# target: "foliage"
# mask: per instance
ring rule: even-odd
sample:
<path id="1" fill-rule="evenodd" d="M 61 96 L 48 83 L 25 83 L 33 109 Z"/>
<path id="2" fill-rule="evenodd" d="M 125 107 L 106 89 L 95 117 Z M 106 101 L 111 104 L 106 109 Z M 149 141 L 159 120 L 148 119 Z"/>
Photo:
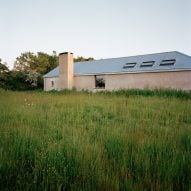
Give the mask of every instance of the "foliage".
<path id="1" fill-rule="evenodd" d="M 96 82 L 96 86 L 97 90 L 99 88 L 105 88 L 105 79 L 101 76 L 96 76 L 96 80 L 95 84 Z"/>
<path id="2" fill-rule="evenodd" d="M 9 72 L 2 80 L 0 78 L 0 87 L 7 89 L 16 90 L 26 90 L 43 88 L 43 75 L 45 74 L 57 66 L 58 66 L 58 57 L 57 52 L 53 51 L 52 55 L 46 54 L 48 53 L 39 52 L 36 54 L 32 52 L 29 52 L 21 53 L 21 55 L 17 57 L 15 62 L 13 71 Z M 77 57 L 79 58 L 74 59 L 74 61 L 85 61 L 92 60 L 94 59 L 90 57 L 88 58 L 81 57 Z M 0 64 L 0 68 L 1 70 L 1 66 Z"/>
<path id="3" fill-rule="evenodd" d="M 6 63 L 2 63 L 2 61 L 0 58 L 0 87 L 3 88 L 7 85 L 6 84 L 7 75 L 9 71 L 8 66 L 7 68 Z"/>
<path id="4" fill-rule="evenodd" d="M 38 84 L 38 77 L 41 75 L 35 71 L 33 71 L 31 70 L 27 75 L 26 82 L 29 82 L 30 83 L 32 87 L 36 87 Z"/>
<path id="5" fill-rule="evenodd" d="M 53 55 L 46 54 L 48 53 L 39 52 L 36 54 L 29 52 L 21 53 L 21 55 L 20 56 L 16 58 L 16 60 L 14 64 L 14 70 L 20 71 L 24 71 L 25 73 L 29 73 L 31 70 L 36 72 L 40 74 L 44 74 L 55 68 L 57 65 L 58 67 L 58 56 L 56 52 L 54 50 L 52 54 Z M 94 60 L 94 58 L 90 57 L 89 58 L 81 57 L 76 57 L 78 58 L 74 58 L 74 62 L 89 61 Z"/>
<path id="6" fill-rule="evenodd" d="M 0 86 L 1 88 L 13 90 L 27 90 L 42 89 L 43 86 L 41 76 L 38 75 L 37 77 L 33 78 L 33 76 L 28 76 L 30 75 L 23 72 L 17 71 L 8 71 L 10 72 L 6 73 L 6 78 L 4 82 L 3 86 Z"/>
<path id="7" fill-rule="evenodd" d="M 160 97 L 174 98 L 187 99 L 191 99 L 191 91 L 187 91 L 171 89 L 152 89 L 154 90 L 146 89 L 120 89 L 122 90 L 104 91 L 99 92 L 99 94 L 109 95 L 114 96 L 112 95 L 121 96 L 129 97 L 132 96 L 142 96 L 151 97 L 155 96 Z"/>
<path id="8" fill-rule="evenodd" d="M 48 54 L 41 52 L 37 52 L 39 53 L 35 54 L 31 52 L 27 52 L 23 53 L 18 57 L 17 57 L 15 62 L 14 65 L 14 70 L 21 71 L 26 72 L 24 73 L 29 73 L 32 71 L 34 71 L 42 75 L 46 73 L 57 66 L 58 64 L 58 57 L 55 51 L 54 50 L 52 55 L 48 55 Z"/>
<path id="9" fill-rule="evenodd" d="M 20 56 L 16 58 L 16 60 L 14 64 L 14 70 L 27 73 L 29 70 L 33 69 L 36 64 L 36 55 L 34 53 L 30 52 L 24 52 L 26 53 L 21 53 L 21 55 Z"/>
<path id="10" fill-rule="evenodd" d="M 2 63 L 2 60 L 0 58 L 0 74 L 10 71 L 9 70 L 7 66 L 6 63 Z"/>
<path id="11" fill-rule="evenodd" d="M 191 110 L 191 98 L 186 99 L 180 96 L 165 96 L 165 93 L 150 93 L 141 91 L 135 96 L 136 91 L 124 92 L 96 93 L 80 92 L 64 90 L 63 92 L 15 92 L 0 90 L 0 127 L 1 131 L 0 138 L 1 151 L 0 160 L 0 190 L 81 190 L 86 191 L 93 190 L 131 190 L 135 191 L 146 190 L 155 191 L 166 190 L 170 191 L 179 190 L 189 191 L 191 187 L 191 120 L 190 116 Z M 171 95 L 176 94 L 176 92 L 171 92 Z"/>
<path id="12" fill-rule="evenodd" d="M 39 52 L 36 54 L 29 52 L 21 53 L 21 55 L 20 56 L 16 58 L 16 60 L 14 64 L 14 69 L 11 71 L 9 71 L 5 64 L 2 64 L 0 59 L 0 87 L 5 89 L 18 90 L 29 90 L 43 88 L 43 74 L 47 73 L 49 71 L 54 68 L 58 65 L 58 57 L 55 51 L 53 51 L 52 55 L 49 55 L 45 53 Z"/>
<path id="13" fill-rule="evenodd" d="M 80 56 L 81 57 L 74 58 L 74 62 L 78 62 L 87 61 L 93 61 L 95 59 L 93 57 L 89 57 L 87 58 Z"/>
<path id="14" fill-rule="evenodd" d="M 7 74 L 6 87 L 7 89 L 16 90 L 27 90 L 31 89 L 30 87 L 30 83 L 28 82 L 26 82 L 27 76 L 24 72 L 10 71 L 8 75 Z"/>

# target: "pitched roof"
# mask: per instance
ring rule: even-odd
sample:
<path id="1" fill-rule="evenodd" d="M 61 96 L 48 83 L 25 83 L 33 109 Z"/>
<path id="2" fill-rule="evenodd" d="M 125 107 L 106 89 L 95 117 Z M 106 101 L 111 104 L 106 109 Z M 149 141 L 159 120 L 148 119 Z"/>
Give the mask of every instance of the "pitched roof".
<path id="1" fill-rule="evenodd" d="M 121 73 L 128 73 L 151 72 L 169 71 L 186 70 L 191 70 L 191 57 L 176 51 L 172 52 L 170 52 L 151 54 L 134 56 L 117 58 L 104 59 L 92 61 L 78 62 L 74 63 L 74 75 L 90 75 Z M 58 66 L 45 75 L 44 77 L 58 77 L 59 75 L 59 66 Z"/>

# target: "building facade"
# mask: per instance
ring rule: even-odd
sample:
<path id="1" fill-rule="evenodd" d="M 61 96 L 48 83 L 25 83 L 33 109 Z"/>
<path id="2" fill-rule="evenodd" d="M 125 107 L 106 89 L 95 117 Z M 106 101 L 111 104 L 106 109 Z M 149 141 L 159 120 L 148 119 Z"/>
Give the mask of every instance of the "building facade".
<path id="1" fill-rule="evenodd" d="M 48 73 L 44 77 L 44 91 L 55 90 L 70 89 L 74 88 L 78 90 L 87 90 L 94 91 L 102 89 L 108 90 L 129 89 L 160 89 L 158 88 L 166 89 L 191 90 L 191 57 L 186 55 L 179 52 L 173 51 L 175 52 L 170 52 L 135 56 L 116 58 L 96 60 L 94 61 L 79 62 L 75 63 L 73 61 L 73 54 L 67 52 L 59 54 L 59 66 L 54 69 Z"/>

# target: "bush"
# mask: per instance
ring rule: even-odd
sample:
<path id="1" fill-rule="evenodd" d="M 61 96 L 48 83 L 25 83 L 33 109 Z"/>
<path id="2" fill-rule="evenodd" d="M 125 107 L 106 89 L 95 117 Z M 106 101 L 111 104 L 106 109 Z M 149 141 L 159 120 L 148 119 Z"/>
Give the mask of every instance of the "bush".
<path id="1" fill-rule="evenodd" d="M 30 80 L 29 79 L 29 75 L 23 72 L 17 71 L 9 71 L 9 72 L 5 74 L 1 79 L 0 77 L 0 87 L 4 89 L 24 91 L 25 90 L 29 90 L 42 89 L 43 87 L 43 79 L 42 75 L 38 75 L 37 78 L 35 85 L 34 82 Z"/>

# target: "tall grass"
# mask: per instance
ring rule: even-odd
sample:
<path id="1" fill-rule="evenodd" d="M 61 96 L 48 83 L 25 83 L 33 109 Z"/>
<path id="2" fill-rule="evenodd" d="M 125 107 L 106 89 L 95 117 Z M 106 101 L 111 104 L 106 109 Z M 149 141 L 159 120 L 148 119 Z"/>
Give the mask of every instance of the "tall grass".
<path id="1" fill-rule="evenodd" d="M 160 90 L 161 93 L 134 90 L 130 91 L 95 93 L 68 91 L 58 93 L 54 92 L 47 93 L 43 92 L 13 92 L 0 90 L 0 190 L 88 190 L 126 190 L 139 191 L 143 190 L 153 191 L 166 190 L 171 191 L 178 190 L 189 191 L 191 188 L 191 104 L 190 93 L 181 92 L 181 97 L 178 92 L 169 92 L 168 95 Z"/>
<path id="2" fill-rule="evenodd" d="M 141 90 L 143 89 L 129 89 L 128 91 L 123 89 L 122 90 L 114 91 L 103 91 L 98 93 L 109 95 L 122 95 L 127 97 L 132 96 L 141 96 L 150 97 L 154 96 L 161 97 L 175 98 L 186 99 L 191 99 L 191 91 L 176 90 L 172 89 L 157 89 L 151 90 L 147 89 Z"/>

